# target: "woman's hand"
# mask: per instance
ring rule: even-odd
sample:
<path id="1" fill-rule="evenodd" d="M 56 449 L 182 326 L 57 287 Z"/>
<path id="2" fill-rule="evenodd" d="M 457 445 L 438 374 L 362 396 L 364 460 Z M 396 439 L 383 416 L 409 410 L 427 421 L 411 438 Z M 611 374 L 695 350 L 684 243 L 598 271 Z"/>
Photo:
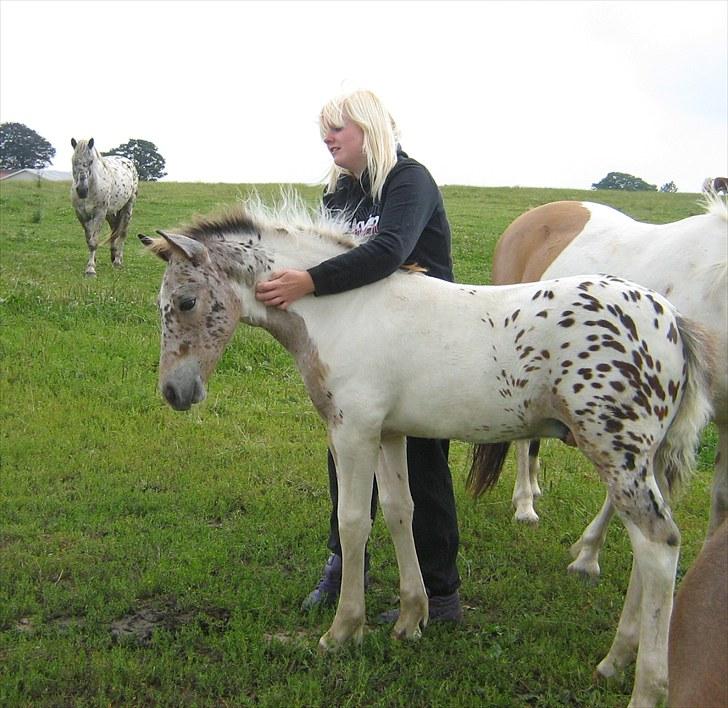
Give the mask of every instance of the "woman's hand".
<path id="1" fill-rule="evenodd" d="M 306 271 L 288 269 L 272 273 L 270 280 L 259 282 L 256 287 L 256 299 L 268 306 L 273 306 L 285 310 L 293 303 L 305 295 L 313 293 L 315 288 L 310 274 Z"/>

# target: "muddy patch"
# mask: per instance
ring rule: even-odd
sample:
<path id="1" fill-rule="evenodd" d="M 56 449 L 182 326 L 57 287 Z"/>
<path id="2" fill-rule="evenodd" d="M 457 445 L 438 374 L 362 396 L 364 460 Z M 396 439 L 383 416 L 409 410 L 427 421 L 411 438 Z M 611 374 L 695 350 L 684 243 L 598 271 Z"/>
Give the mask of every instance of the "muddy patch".
<path id="1" fill-rule="evenodd" d="M 111 623 L 111 635 L 115 642 L 131 643 L 143 646 L 150 644 L 155 630 L 165 630 L 175 635 L 182 627 L 191 623 L 197 623 L 205 634 L 217 631 L 222 631 L 229 621 L 229 610 L 213 607 L 198 609 L 182 609 L 174 598 L 153 598 L 140 602 L 136 610 Z"/>

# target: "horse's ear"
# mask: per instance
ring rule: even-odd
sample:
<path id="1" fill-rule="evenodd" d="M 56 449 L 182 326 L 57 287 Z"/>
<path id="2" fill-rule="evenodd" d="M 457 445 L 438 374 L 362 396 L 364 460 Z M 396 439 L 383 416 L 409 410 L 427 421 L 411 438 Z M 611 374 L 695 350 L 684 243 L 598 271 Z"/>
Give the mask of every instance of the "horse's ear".
<path id="1" fill-rule="evenodd" d="M 88 148 L 90 149 L 94 147 L 94 139 L 92 136 L 88 142 Z"/>
<path id="2" fill-rule="evenodd" d="M 168 233 L 158 230 L 157 232 L 168 242 L 173 249 L 181 253 L 197 267 L 206 263 L 210 260 L 208 249 L 200 242 L 183 235 L 173 234 Z"/>
<path id="3" fill-rule="evenodd" d="M 144 246 L 163 260 L 167 262 L 170 261 L 171 249 L 167 241 L 160 239 L 155 239 L 143 234 L 138 234 L 138 237 Z"/>
<path id="4" fill-rule="evenodd" d="M 74 149 L 75 149 L 77 145 L 77 141 L 72 136 L 71 140 L 71 144 Z"/>

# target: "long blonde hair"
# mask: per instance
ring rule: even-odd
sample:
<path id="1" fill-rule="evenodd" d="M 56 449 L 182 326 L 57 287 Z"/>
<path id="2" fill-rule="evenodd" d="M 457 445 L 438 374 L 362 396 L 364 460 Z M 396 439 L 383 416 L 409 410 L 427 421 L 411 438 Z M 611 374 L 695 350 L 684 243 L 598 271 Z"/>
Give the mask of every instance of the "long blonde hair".
<path id="1" fill-rule="evenodd" d="M 335 98 L 326 103 L 320 113 L 319 122 L 322 139 L 331 128 L 342 128 L 346 117 L 363 130 L 363 151 L 366 158 L 371 197 L 379 201 L 386 178 L 397 162 L 398 129 L 394 120 L 379 98 L 373 92 L 366 90 L 359 90 Z M 351 172 L 333 164 L 324 182 L 327 193 L 333 192 L 340 177 L 344 174 L 354 176 Z"/>

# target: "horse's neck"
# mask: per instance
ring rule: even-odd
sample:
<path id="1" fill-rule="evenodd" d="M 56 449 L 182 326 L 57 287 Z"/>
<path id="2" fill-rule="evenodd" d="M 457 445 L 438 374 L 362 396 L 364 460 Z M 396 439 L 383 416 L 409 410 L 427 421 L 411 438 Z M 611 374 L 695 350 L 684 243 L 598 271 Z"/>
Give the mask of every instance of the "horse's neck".
<path id="1" fill-rule="evenodd" d="M 272 265 L 272 271 L 287 269 L 306 270 L 313 267 L 330 258 L 345 252 L 346 248 L 324 237 L 303 233 L 280 233 L 266 237 L 262 245 L 268 254 Z"/>

